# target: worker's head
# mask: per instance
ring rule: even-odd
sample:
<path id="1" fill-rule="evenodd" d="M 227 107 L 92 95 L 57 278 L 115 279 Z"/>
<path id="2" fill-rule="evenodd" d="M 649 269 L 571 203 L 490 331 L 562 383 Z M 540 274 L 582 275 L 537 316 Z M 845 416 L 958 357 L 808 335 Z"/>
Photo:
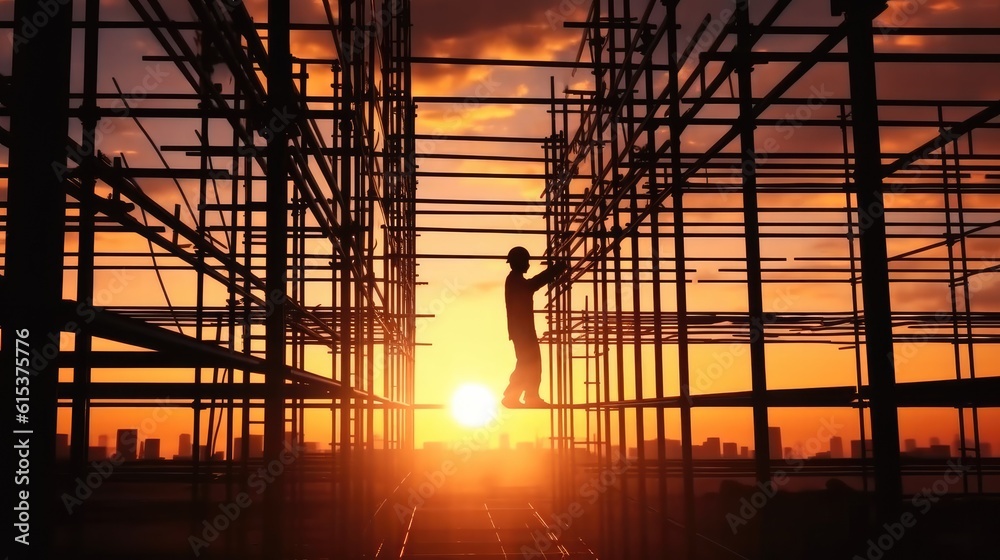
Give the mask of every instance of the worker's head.
<path id="1" fill-rule="evenodd" d="M 530 254 L 524 247 L 516 246 L 509 251 L 506 263 L 510 263 L 511 270 L 522 273 L 526 272 L 529 267 Z"/>

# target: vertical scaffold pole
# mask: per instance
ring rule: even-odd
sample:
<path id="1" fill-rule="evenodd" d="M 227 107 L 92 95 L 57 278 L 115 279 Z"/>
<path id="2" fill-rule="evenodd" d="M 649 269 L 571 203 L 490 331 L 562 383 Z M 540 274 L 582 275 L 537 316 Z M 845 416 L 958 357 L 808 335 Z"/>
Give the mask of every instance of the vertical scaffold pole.
<path id="1" fill-rule="evenodd" d="M 285 328 L 288 198 L 288 152 L 289 124 L 269 129 L 267 138 L 266 217 L 265 300 L 270 311 L 265 320 L 266 395 L 264 406 L 264 456 L 265 464 L 280 460 L 284 439 L 284 376 L 286 345 Z M 268 109 L 276 114 L 294 114 L 291 101 L 292 69 L 290 50 L 290 9 L 288 3 L 271 0 L 268 4 Z M 276 477 L 267 489 L 264 534 L 264 552 L 268 558 L 279 558 L 282 552 L 284 485 L 281 477 Z"/>
<path id="2" fill-rule="evenodd" d="M 859 216 L 861 276 L 867 363 L 877 504 L 880 518 L 888 521 L 895 518 L 901 499 L 899 429 L 895 398 L 895 377 L 885 217 L 878 115 L 877 87 L 872 19 L 885 7 L 882 1 L 846 2 L 845 20 L 848 30 L 847 40 L 849 56 L 848 67 L 852 108 L 852 129 L 855 154 L 854 175 Z"/>
<path id="3" fill-rule="evenodd" d="M 65 187 L 69 114 L 72 5 L 34 0 L 16 0 L 14 7 L 13 75 L 10 111 L 10 136 L 17 141 L 10 143 L 4 281 L 3 332 L 4 366 L 11 391 L 15 396 L 15 410 L 9 421 L 13 452 L 8 456 L 14 483 L 8 486 L 8 503 L 15 504 L 14 523 L 27 523 L 22 527 L 14 525 L 14 541 L 7 549 L 12 558 L 46 558 L 50 549 L 58 499 L 53 483 L 57 424 L 58 359 L 60 331 L 77 329 L 87 320 L 84 312 L 60 317 L 63 282 L 64 239 L 66 216 Z M 47 23 L 27 32 L 27 26 L 45 16 Z M 23 515 L 16 509 L 27 501 Z"/>

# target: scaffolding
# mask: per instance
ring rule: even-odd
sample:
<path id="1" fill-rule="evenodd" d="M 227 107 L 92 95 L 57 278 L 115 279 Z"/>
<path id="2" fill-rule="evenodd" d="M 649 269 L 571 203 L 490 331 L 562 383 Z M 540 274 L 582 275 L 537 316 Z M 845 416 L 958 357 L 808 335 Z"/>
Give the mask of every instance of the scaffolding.
<path id="1" fill-rule="evenodd" d="M 788 520 L 762 509 L 754 540 L 722 535 L 698 513 L 698 483 L 719 476 L 755 480 L 760 489 L 795 476 L 854 478 L 883 520 L 899 519 L 904 479 L 926 471 L 901 455 L 898 409 L 938 407 L 957 411 L 965 495 L 989 493 L 982 478 L 997 466 L 981 454 L 980 413 L 997 405 L 991 345 L 997 342 L 996 306 L 987 298 L 975 298 L 981 277 L 997 270 L 991 240 L 997 224 L 995 119 L 1000 113 L 998 100 L 966 97 L 950 89 L 947 100 L 917 90 L 903 98 L 875 94 L 883 76 L 911 75 L 918 66 L 963 65 L 964 70 L 997 62 L 996 52 L 879 52 L 895 37 L 995 37 L 997 28 L 888 27 L 873 22 L 886 7 L 880 2 L 833 3 L 834 19 L 815 7 L 783 17 L 797 3 L 783 0 L 766 6 L 739 0 L 717 14 L 708 14 L 685 41 L 678 39 L 680 2 L 647 3 L 595 2 L 586 21 L 567 23 L 584 29 L 577 60 L 588 53 L 594 88 L 551 93 L 551 135 L 546 141 L 546 230 L 552 257 L 574 261 L 572 284 L 550 295 L 547 309 L 554 395 L 568 406 L 553 413 L 554 438 L 567 458 L 580 446 L 596 455 L 598 472 L 610 471 L 631 444 L 637 459 L 622 493 L 606 500 L 599 528 L 602 557 L 646 558 L 668 549 L 683 557 L 778 557 Z M 834 462 L 805 469 L 781 447 L 769 444 L 771 414 L 779 407 L 856 410 L 861 454 L 847 465 Z M 752 424 L 751 460 L 697 461 L 692 429 L 697 410 L 745 409 Z M 807 363 L 792 385 L 769 372 L 768 364 L 794 348 L 807 357 L 820 344 L 854 356 L 850 375 L 830 375 L 830 369 Z M 953 356 L 951 370 L 916 382 L 911 362 L 918 346 L 939 348 Z M 942 286 L 947 295 L 924 309 L 889 303 L 900 285 Z M 884 150 L 879 143 L 895 130 L 932 129 L 914 148 Z M 814 298 L 813 306 L 789 301 L 783 290 L 809 285 L 828 286 L 841 297 Z M 721 377 L 737 377 L 744 390 L 723 392 L 712 388 Z M 838 71 L 849 85 L 846 95 L 824 90 Z M 560 499 L 571 502 L 578 491 L 565 476 Z M 744 299 L 735 307 L 725 305 L 734 288 Z M 679 432 L 679 447 L 670 450 L 669 431 Z M 748 376 L 732 364 L 747 356 Z"/>
<path id="2" fill-rule="evenodd" d="M 946 460 L 917 458 L 900 449 L 901 411 L 938 409 L 955 413 L 962 470 L 957 496 L 987 501 L 997 490 L 1000 462 L 984 453 L 983 427 L 997 420 L 1000 305 L 987 295 L 997 258 L 1000 101 L 954 87 L 886 87 L 885 83 L 948 64 L 973 73 L 1000 63 L 995 28 L 885 26 L 882 2 L 832 2 L 833 13 L 804 0 L 734 1 L 703 17 L 700 2 L 593 0 L 582 20 L 561 23 L 581 34 L 576 60 L 514 60 L 414 55 L 410 0 L 321 1 L 309 23 L 295 17 L 299 3 L 266 2 L 266 14 L 252 13 L 243 2 L 128 0 L 128 18 L 98 0 L 63 3 L 17 0 L 4 28 L 14 31 L 10 76 L 0 77 L 0 142 L 7 153 L 3 275 L 5 356 L 24 343 L 32 349 L 32 403 L 33 452 L 32 494 L 58 505 L 62 488 L 48 488 L 48 474 L 78 481 L 92 472 L 91 424 L 104 408 L 176 412 L 190 424 L 190 451 L 152 473 L 123 466 L 128 477 L 180 487 L 181 550 L 220 510 L 265 482 L 251 520 L 204 547 L 210 557 L 413 558 L 414 511 L 404 520 L 392 508 L 414 483 L 415 428 L 420 411 L 442 406 L 415 401 L 419 262 L 436 258 L 487 261 L 502 255 L 429 253 L 417 247 L 420 234 L 544 234 L 548 259 L 569 262 L 569 280 L 549 289 L 545 305 L 551 469 L 544 513 L 575 511 L 585 481 L 603 481 L 594 512 L 557 536 L 541 522 L 565 558 L 780 558 L 779 509 L 763 507 L 748 529 L 728 534 L 726 508 L 702 503 L 705 488 L 727 479 L 766 489 L 790 479 L 841 479 L 854 489 L 844 517 L 879 520 L 848 526 L 842 541 L 862 543 L 905 510 L 908 481 L 945 472 Z M 414 66 L 485 66 L 568 72 L 589 86 L 557 88 L 552 76 L 547 97 L 476 96 L 476 105 L 526 106 L 550 125 L 547 137 L 431 134 L 420 129 L 417 106 L 468 101 L 460 97 L 414 95 Z M 835 411 L 855 419 L 859 457 L 792 457 L 776 442 L 773 417 L 785 410 Z M 33 512 L 36 537 L 58 553 L 99 551 L 107 534 L 87 530 L 107 519 L 52 508 Z M 432 198 L 418 194 L 419 178 L 535 180 L 542 199 Z M 720 410 L 747 423 L 753 441 L 740 457 L 696 454 L 699 424 Z M 507 214 L 537 221 L 543 229 L 422 225 L 427 215 L 458 220 Z M 525 173 L 419 170 L 428 161 L 513 162 L 533 169 Z M 115 132 L 129 134 L 159 165 L 131 166 L 126 151 L 102 152 L 100 141 Z M 163 300 L 117 302 L 117 285 L 155 281 Z M 329 425 L 329 453 L 304 450 L 306 428 Z M 939 38 L 920 53 L 892 48 L 899 38 Z M 292 42 L 308 34 L 328 54 L 299 56 Z M 56 458 L 59 419 L 69 419 L 68 461 Z M 944 296 L 912 306 L 905 295 L 935 288 Z M 452 143 L 489 145 L 490 155 L 461 153 Z M 143 56 L 124 59 L 117 45 L 144 44 Z"/>
<path id="3" fill-rule="evenodd" d="M 72 2 L 51 14 L 38 2 L 17 2 L 12 22 L 50 20 L 13 53 L 14 78 L 4 77 L 3 104 L 12 123 L 2 136 L 10 154 L 10 195 L 7 199 L 5 289 L 11 304 L 5 338 L 25 320 L 33 349 L 49 343 L 44 332 L 75 332 L 73 347 L 39 368 L 33 390 L 58 400 L 60 414 L 71 414 L 71 467 L 81 477 L 89 471 L 90 416 L 105 406 L 189 411 L 191 447 L 177 452 L 190 458 L 176 467 L 191 481 L 191 504 L 204 503 L 216 476 L 225 475 L 224 496 L 238 496 L 258 468 L 290 471 L 268 482 L 262 525 L 263 545 L 263 558 L 302 552 L 281 537 L 316 510 L 300 511 L 304 494 L 318 472 L 332 497 L 322 509 L 328 546 L 352 555 L 371 546 L 373 517 L 380 499 L 405 477 L 399 451 L 411 448 L 413 375 L 415 254 L 414 217 L 413 109 L 410 97 L 408 1 L 323 3 L 326 22 L 292 23 L 288 2 L 269 3 L 264 24 L 257 23 L 243 3 L 192 1 L 178 14 L 179 3 L 139 0 L 130 2 L 133 18 L 107 17 L 101 1 L 86 0 L 83 19 L 71 19 Z M 96 148 L 114 129 L 140 131 L 162 166 L 132 167 L 124 153 L 106 153 Z M 165 303 L 107 304 L 109 269 L 122 281 L 159 282 Z M 299 457 L 308 413 L 323 410 L 332 434 L 330 454 L 288 463 L 289 453 Z M 291 54 L 292 35 L 321 32 L 332 56 L 305 58 Z M 116 61 L 113 45 L 129 43 L 140 30 L 163 53 Z M 56 407 L 32 416 L 34 432 L 49 432 L 41 445 L 53 459 Z M 108 77 L 137 65 L 147 73 L 132 86 L 104 89 Z M 82 90 L 69 88 L 71 41 L 75 53 L 82 32 Z M 165 144 L 159 135 L 166 123 L 195 130 L 188 144 Z M 254 459 L 250 441 L 263 435 L 263 458 Z M 149 372 L 158 370 L 174 381 L 148 384 Z M 38 514 L 37 528 L 53 527 L 60 521 Z M 34 235 L 40 224 L 51 224 L 51 237 Z M 95 337 L 120 344 L 114 349 L 94 344 Z M 44 129 L 47 139 L 30 136 L 31 128 Z M 40 251 L 47 262 L 25 261 Z M 179 288 L 194 297 L 177 302 Z M 208 508 L 190 517 L 212 518 Z M 287 508 L 287 495 L 301 496 Z"/>

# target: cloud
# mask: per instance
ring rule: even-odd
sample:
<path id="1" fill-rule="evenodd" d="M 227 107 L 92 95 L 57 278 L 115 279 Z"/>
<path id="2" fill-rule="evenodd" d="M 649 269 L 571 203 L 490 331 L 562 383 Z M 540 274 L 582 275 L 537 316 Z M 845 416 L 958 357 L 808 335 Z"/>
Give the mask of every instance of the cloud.
<path id="1" fill-rule="evenodd" d="M 413 52 L 418 56 L 488 57 L 493 58 L 534 58 L 551 59 L 568 48 L 576 48 L 581 37 L 578 31 L 553 25 L 545 13 L 560 9 L 557 2 L 539 2 L 535 0 L 515 0 L 500 2 L 466 2 L 454 0 L 428 0 L 419 2 L 413 11 Z M 582 8 L 568 14 L 570 18 L 582 19 L 586 14 Z"/>

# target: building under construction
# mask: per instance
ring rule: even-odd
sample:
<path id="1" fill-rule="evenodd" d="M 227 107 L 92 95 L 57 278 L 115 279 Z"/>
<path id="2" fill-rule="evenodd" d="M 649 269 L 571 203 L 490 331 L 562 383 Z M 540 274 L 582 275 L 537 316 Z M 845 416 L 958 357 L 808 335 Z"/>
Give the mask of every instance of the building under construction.
<path id="1" fill-rule="evenodd" d="M 552 2 L 545 15 L 579 36 L 575 58 L 544 60 L 453 58 L 413 52 L 414 14 L 426 6 L 407 0 L 310 2 L 317 18 L 295 18 L 298 2 L 205 0 L 16 0 L 0 10 L 8 37 L 0 83 L 0 141 L 4 158 L 3 356 L 13 384 L 12 438 L 31 450 L 12 457 L 15 536 L 30 531 L 30 545 L 14 542 L 9 557 L 190 558 L 721 558 L 980 557 L 996 535 L 1000 463 L 989 450 L 1000 424 L 1000 292 L 995 286 L 1000 197 L 1000 27 L 919 27 L 924 2 L 773 0 Z M 545 236 L 546 259 L 568 262 L 567 278 L 538 297 L 549 421 L 539 448 L 509 453 L 544 473 L 513 487 L 437 483 L 452 462 L 418 449 L 421 418 L 444 404 L 417 400 L 417 387 L 435 382 L 418 374 L 420 265 L 444 259 L 494 263 L 506 255 L 476 253 L 476 234 Z M 420 111 L 469 99 L 414 94 L 413 73 L 434 66 L 520 68 L 572 75 L 573 88 L 550 81 L 547 95 L 477 95 L 476 106 L 518 107 L 549 128 L 542 135 L 452 135 L 421 129 Z M 121 430 L 115 456 L 94 456 L 93 419 L 123 410 L 141 411 L 139 431 L 182 418 L 189 436 L 172 462 L 135 449 L 136 436 Z M 423 196 L 423 186 L 442 178 L 529 180 L 539 199 Z M 920 448 L 906 439 L 924 417 L 954 424 L 957 444 Z M 101 149 L 116 134 L 156 159 L 132 165 L 127 152 Z M 702 435 L 720 419 L 749 438 L 747 446 Z M 452 254 L 427 253 L 420 241 L 433 233 L 453 236 Z M 792 424 L 817 436 L 783 447 L 779 428 Z M 318 424 L 332 438 L 323 454 L 303 445 Z M 472 450 L 474 468 L 489 469 L 497 450 Z M 306 34 L 327 48 L 296 52 L 294 38 Z M 978 76 L 982 88 L 958 87 L 955 75 Z M 491 172 L 499 164 L 517 164 L 524 172 Z M 495 217 L 515 217 L 514 226 L 492 226 Z M 851 419 L 838 429 L 819 420 Z"/>

